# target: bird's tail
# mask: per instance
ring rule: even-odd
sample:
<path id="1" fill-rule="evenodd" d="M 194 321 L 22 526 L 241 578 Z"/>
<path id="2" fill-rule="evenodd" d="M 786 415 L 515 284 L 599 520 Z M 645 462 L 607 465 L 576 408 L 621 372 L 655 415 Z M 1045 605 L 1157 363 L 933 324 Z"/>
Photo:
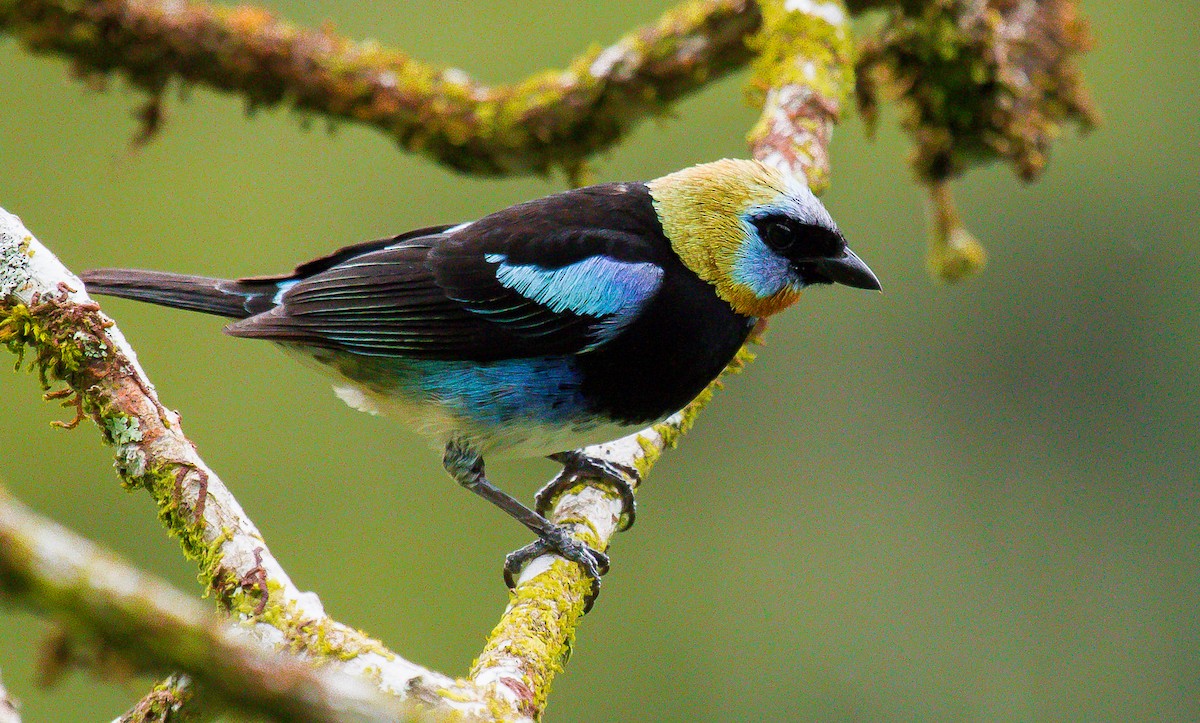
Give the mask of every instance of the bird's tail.
<path id="1" fill-rule="evenodd" d="M 88 292 L 147 302 L 170 307 L 196 311 L 237 319 L 242 319 L 270 309 L 275 305 L 275 298 L 282 286 L 275 280 L 246 280 L 238 281 L 136 269 L 95 269 L 79 274 Z"/>

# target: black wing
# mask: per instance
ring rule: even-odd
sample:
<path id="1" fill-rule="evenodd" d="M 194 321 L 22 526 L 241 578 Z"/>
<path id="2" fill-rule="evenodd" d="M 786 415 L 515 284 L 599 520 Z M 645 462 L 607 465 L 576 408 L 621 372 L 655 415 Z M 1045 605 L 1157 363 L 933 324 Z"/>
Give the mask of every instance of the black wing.
<path id="1" fill-rule="evenodd" d="M 295 276 L 276 279 L 282 290 L 276 308 L 229 326 L 230 334 L 326 347 L 365 355 L 441 359 L 491 360 L 584 352 L 599 347 L 635 320 L 659 291 L 664 273 L 661 258 L 667 247 L 643 185 L 613 184 L 567 192 L 510 208 L 463 227 L 443 227 L 347 249 L 299 268 Z"/>

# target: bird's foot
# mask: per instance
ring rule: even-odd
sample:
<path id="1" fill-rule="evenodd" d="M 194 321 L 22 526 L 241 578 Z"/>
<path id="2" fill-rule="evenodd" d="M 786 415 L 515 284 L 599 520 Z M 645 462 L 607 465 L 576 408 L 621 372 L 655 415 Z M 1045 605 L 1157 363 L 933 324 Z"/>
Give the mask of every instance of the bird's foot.
<path id="1" fill-rule="evenodd" d="M 635 468 L 588 455 L 576 450 L 549 455 L 550 459 L 563 465 L 563 471 L 535 494 L 535 509 L 539 514 L 548 517 L 558 497 L 575 485 L 591 480 L 598 480 L 609 483 L 619 495 L 622 503 L 621 518 L 616 531 L 629 530 L 636 518 L 636 502 L 633 488 L 641 483 L 640 474 Z"/>
<path id="2" fill-rule="evenodd" d="M 584 613 L 589 612 L 599 594 L 601 585 L 601 576 L 608 572 L 610 565 L 608 555 L 594 549 L 576 539 L 562 526 L 556 525 L 548 529 L 534 542 L 507 555 L 504 568 L 504 579 L 510 589 L 515 588 L 518 576 L 529 562 L 547 553 L 555 553 L 567 560 L 579 564 L 591 581 L 591 589 L 584 602 Z"/>

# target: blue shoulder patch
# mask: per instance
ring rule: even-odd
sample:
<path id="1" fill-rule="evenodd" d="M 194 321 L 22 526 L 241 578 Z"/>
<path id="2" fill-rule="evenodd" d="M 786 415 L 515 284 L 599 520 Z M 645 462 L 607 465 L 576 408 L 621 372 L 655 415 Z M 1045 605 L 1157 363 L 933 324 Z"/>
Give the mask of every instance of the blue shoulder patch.
<path id="1" fill-rule="evenodd" d="M 657 293 L 662 281 L 664 270 L 652 262 L 625 262 L 598 255 L 555 269 L 546 269 L 534 264 L 509 264 L 505 254 L 487 254 L 486 261 L 497 264 L 496 277 L 500 284 L 558 313 L 569 312 L 579 315 L 597 317 L 598 323 L 591 329 L 596 342 L 587 348 L 593 348 L 610 339 L 637 317 L 646 303 Z"/>

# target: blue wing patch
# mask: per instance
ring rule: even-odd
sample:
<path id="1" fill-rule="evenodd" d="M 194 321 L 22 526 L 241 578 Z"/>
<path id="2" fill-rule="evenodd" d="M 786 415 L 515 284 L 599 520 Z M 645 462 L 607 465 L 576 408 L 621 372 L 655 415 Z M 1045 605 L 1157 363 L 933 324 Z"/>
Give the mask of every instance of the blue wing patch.
<path id="1" fill-rule="evenodd" d="M 598 321 L 589 329 L 594 342 L 586 348 L 591 349 L 611 339 L 636 318 L 647 303 L 654 297 L 662 283 L 663 269 L 652 262 L 627 262 L 596 255 L 556 269 L 547 269 L 534 264 L 509 264 L 505 254 L 487 254 L 485 260 L 496 265 L 496 277 L 500 284 L 556 313 L 568 312 L 582 316 L 596 317 Z"/>

